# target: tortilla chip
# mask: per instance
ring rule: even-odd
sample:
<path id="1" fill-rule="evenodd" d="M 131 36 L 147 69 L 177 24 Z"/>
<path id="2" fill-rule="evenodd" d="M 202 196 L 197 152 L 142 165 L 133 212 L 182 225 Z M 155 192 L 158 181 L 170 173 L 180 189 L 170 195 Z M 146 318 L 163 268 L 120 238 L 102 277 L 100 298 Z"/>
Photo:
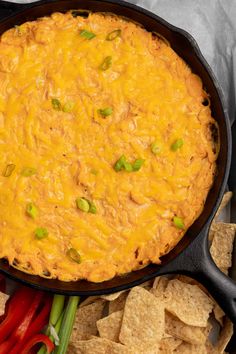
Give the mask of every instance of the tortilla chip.
<path id="1" fill-rule="evenodd" d="M 158 300 L 155 296 L 143 288 L 139 287 L 134 287 L 130 292 L 127 298 L 124 310 L 124 312 L 119 339 L 121 343 L 125 344 L 132 347 L 138 347 L 143 345 L 147 347 L 153 344 L 158 342 L 162 337 L 164 333 L 164 308 L 162 302 Z"/>
<path id="2" fill-rule="evenodd" d="M 215 303 L 215 305 L 213 309 L 213 311 L 215 318 L 220 324 L 222 327 L 223 325 L 223 318 L 225 315 L 224 311 L 223 311 L 217 303 Z"/>
<path id="3" fill-rule="evenodd" d="M 207 327 L 202 329 L 203 332 L 206 338 L 207 339 L 208 339 L 211 333 L 213 326 L 211 322 L 212 322 L 211 319 L 211 318 L 208 320 Z"/>
<path id="4" fill-rule="evenodd" d="M 115 342 L 119 342 L 119 337 L 121 326 L 123 315 L 123 311 L 121 310 L 122 311 L 113 312 L 112 314 L 97 321 L 97 327 L 100 337 L 108 339 Z"/>
<path id="5" fill-rule="evenodd" d="M 79 341 L 71 346 L 71 344 L 69 347 L 67 353 L 74 354 L 74 353 L 79 354 L 137 354 L 134 350 L 124 346 L 124 345 L 113 342 L 103 338 L 97 338 L 99 337 L 88 340 L 83 340 Z M 77 351 L 72 351 L 75 349 Z"/>
<path id="6" fill-rule="evenodd" d="M 128 292 L 123 292 L 116 300 L 109 302 L 109 314 L 119 311 L 124 309 L 127 296 L 128 296 Z"/>
<path id="7" fill-rule="evenodd" d="M 117 292 L 112 294 L 104 295 L 102 295 L 101 298 L 106 300 L 109 301 L 113 301 L 120 297 L 121 294 L 127 291 L 119 291 L 121 292 Z"/>
<path id="8" fill-rule="evenodd" d="M 177 338 L 171 337 L 167 338 L 165 338 L 160 341 L 160 348 L 167 350 L 168 350 L 172 353 L 182 342 L 183 341 Z"/>
<path id="9" fill-rule="evenodd" d="M 174 352 L 167 347 L 161 347 L 157 349 L 155 350 L 157 351 L 153 351 L 149 353 L 152 354 L 157 354 L 155 353 L 162 354 L 171 354 Z M 146 352 L 141 353 L 144 354 L 146 354 Z"/>
<path id="10" fill-rule="evenodd" d="M 217 219 L 221 212 L 227 205 L 231 199 L 233 195 L 234 194 L 230 191 L 224 194 L 223 198 L 219 207 L 214 218 L 214 222 Z"/>
<path id="11" fill-rule="evenodd" d="M 178 275 L 174 278 L 180 280 L 182 282 L 187 284 L 196 285 L 204 292 L 208 295 L 208 292 L 205 287 L 196 280 L 187 276 L 183 275 Z"/>
<path id="12" fill-rule="evenodd" d="M 197 282 L 198 281 L 190 277 L 183 275 L 178 275 L 174 278 L 184 283 L 194 285 L 199 285 L 199 283 Z"/>
<path id="13" fill-rule="evenodd" d="M 163 302 L 168 301 L 168 299 L 165 294 L 165 291 L 167 287 L 169 280 L 169 279 L 163 276 L 164 277 L 159 277 L 155 278 L 153 285 L 153 288 L 149 290 L 154 296 L 158 298 Z"/>
<path id="14" fill-rule="evenodd" d="M 204 344 L 206 341 L 207 337 L 205 333 L 204 332 L 202 327 L 190 326 L 181 321 L 176 317 L 166 312 L 165 319 L 165 331 L 172 336 L 180 339 L 191 344 Z"/>
<path id="15" fill-rule="evenodd" d="M 217 354 L 215 349 L 214 348 L 212 344 L 209 340 L 207 340 L 205 345 L 206 347 L 207 353 L 210 354 Z"/>
<path id="16" fill-rule="evenodd" d="M 149 280 L 139 285 L 141 287 L 145 288 L 146 290 L 150 290 L 152 288 L 153 284 L 153 280 Z"/>
<path id="17" fill-rule="evenodd" d="M 76 315 L 75 323 L 73 329 L 72 333 L 71 340 L 74 343 L 80 340 L 88 339 L 90 335 L 96 335 L 97 333 L 97 329 L 96 322 L 100 319 L 102 318 L 103 311 L 105 303 L 105 301 L 103 300 L 97 300 L 97 301 L 81 308 L 80 306 L 78 309 Z"/>
<path id="18" fill-rule="evenodd" d="M 157 344 L 152 344 L 151 346 L 143 345 L 136 348 L 134 348 L 135 352 L 135 354 L 166 354 L 173 354 L 169 352 L 161 352 L 160 349 L 161 349 L 159 343 L 155 343 Z"/>
<path id="19" fill-rule="evenodd" d="M 227 318 L 225 318 L 224 325 L 221 332 L 216 346 L 215 347 L 215 348 L 219 354 L 222 353 L 223 353 L 233 334 L 233 325 L 231 321 Z"/>
<path id="20" fill-rule="evenodd" d="M 5 306 L 7 301 L 9 297 L 8 295 L 2 292 L 0 292 L 0 316 L 4 315 L 5 311 Z"/>
<path id="21" fill-rule="evenodd" d="M 231 267 L 232 265 L 232 258 L 233 244 L 235 236 L 236 228 L 235 224 L 217 223 L 213 225 L 212 226 L 211 231 L 213 234 L 213 240 L 210 248 L 210 252 L 212 256 L 212 257 L 216 264 L 220 269 L 227 269 Z"/>
<path id="22" fill-rule="evenodd" d="M 172 354 L 173 352 L 173 351 L 170 346 L 171 345 L 164 340 L 161 340 L 161 341 L 154 344 L 152 343 L 151 345 L 147 345 L 147 343 L 143 344 L 144 345 L 139 345 L 139 347 L 134 348 L 135 352 L 135 354 Z M 177 347 L 177 342 L 176 345 Z"/>
<path id="23" fill-rule="evenodd" d="M 164 303 L 166 310 L 177 317 L 183 322 L 188 325 L 202 327 L 206 327 L 209 314 L 212 310 L 214 305 L 213 301 L 196 285 L 192 285 L 184 283 L 176 279 L 174 279 L 169 281 L 164 295 L 168 298 L 168 301 Z"/>
<path id="24" fill-rule="evenodd" d="M 79 304 L 80 308 L 88 305 L 97 301 L 100 297 L 98 296 L 90 296 L 88 297 Z"/>
<path id="25" fill-rule="evenodd" d="M 167 277 L 163 276 L 158 276 L 160 277 L 156 277 L 154 280 L 152 288 L 157 289 L 164 291 L 166 289 L 169 279 Z"/>
<path id="26" fill-rule="evenodd" d="M 195 345 L 183 342 L 180 346 L 178 346 L 174 352 L 176 354 L 207 354 L 207 350 L 205 346 L 206 345 Z"/>
<path id="27" fill-rule="evenodd" d="M 221 270 L 224 274 L 228 275 L 229 273 L 229 268 L 226 268 L 222 267 Z"/>
<path id="28" fill-rule="evenodd" d="M 67 352 L 65 353 L 70 354 L 78 354 L 78 352 L 76 348 L 73 343 L 69 343 L 67 350 Z"/>

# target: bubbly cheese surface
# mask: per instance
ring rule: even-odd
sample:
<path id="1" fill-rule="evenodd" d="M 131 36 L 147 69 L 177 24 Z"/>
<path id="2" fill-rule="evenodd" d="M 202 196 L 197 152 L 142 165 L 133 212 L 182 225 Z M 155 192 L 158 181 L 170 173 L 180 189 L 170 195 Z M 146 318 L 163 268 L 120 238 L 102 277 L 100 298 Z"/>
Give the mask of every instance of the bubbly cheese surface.
<path id="1" fill-rule="evenodd" d="M 90 14 L 88 18 L 74 17 L 70 14 L 55 13 L 51 16 L 18 26 L 4 33 L 0 42 L 0 258 L 7 258 L 10 264 L 26 272 L 65 281 L 77 280 L 84 278 L 94 282 L 99 282 L 144 266 L 151 262 L 160 264 L 160 257 L 174 247 L 201 212 L 213 180 L 216 167 L 217 150 L 211 134 L 212 125 L 217 127 L 206 100 L 207 96 L 200 80 L 166 42 L 137 25 L 119 17 L 106 14 Z M 114 165 L 123 155 L 127 163 L 116 170 Z M 82 199 L 86 207 L 84 211 L 77 201 Z M 28 208 L 33 205 L 37 212 L 30 214 Z M 138 160 L 143 162 L 135 170 L 134 163 Z M 89 212 L 87 206 L 95 205 L 96 210 Z M 37 229 L 44 230 L 44 235 L 39 235 Z M 71 249 L 76 253 L 76 257 L 70 254 Z"/>

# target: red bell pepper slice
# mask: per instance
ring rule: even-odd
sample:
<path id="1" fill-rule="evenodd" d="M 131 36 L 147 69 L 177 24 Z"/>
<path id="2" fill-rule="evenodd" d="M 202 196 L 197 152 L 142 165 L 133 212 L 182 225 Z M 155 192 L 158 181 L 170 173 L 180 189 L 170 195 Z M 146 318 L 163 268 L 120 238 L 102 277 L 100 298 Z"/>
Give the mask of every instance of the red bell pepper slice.
<path id="1" fill-rule="evenodd" d="M 47 350 L 47 353 L 52 353 L 55 347 L 54 343 L 45 335 L 43 334 L 38 334 L 36 335 L 28 341 L 22 349 L 20 353 L 23 354 L 28 354 L 30 351 L 36 344 L 41 343 L 45 345 Z"/>
<path id="2" fill-rule="evenodd" d="M 6 342 L 1 343 L 0 348 L 0 353 L 3 354 L 9 353 L 10 350 L 13 344 L 9 341 L 4 341 Z"/>
<path id="3" fill-rule="evenodd" d="M 44 326 L 48 323 L 48 319 L 50 312 L 52 299 L 47 296 L 45 299 L 45 302 L 41 311 L 36 317 L 33 317 L 33 321 L 28 327 L 26 331 L 25 330 L 22 337 L 21 335 L 21 340 L 17 340 L 17 341 L 14 347 L 9 353 L 12 354 L 17 354 L 22 353 L 23 348 L 28 340 L 42 330 Z M 12 340 L 12 335 L 11 338 Z"/>
<path id="4" fill-rule="evenodd" d="M 52 299 L 50 296 L 46 296 L 44 300 L 43 308 L 34 320 L 29 329 L 28 329 L 24 338 L 25 341 L 32 337 L 34 335 L 41 331 L 48 323 L 48 321 L 51 309 L 52 303 Z"/>
<path id="5" fill-rule="evenodd" d="M 17 328 L 20 322 L 29 308 L 33 300 L 34 294 L 35 296 L 35 291 L 31 289 L 26 288 L 22 286 L 22 287 L 18 288 L 16 291 L 8 301 L 8 308 L 7 313 L 5 319 L 1 322 L 0 327 L 0 343 L 3 343 L 8 336 Z M 1 345 L 0 344 L 0 349 L 1 349 Z M 1 350 L 0 351 L 1 354 Z"/>
<path id="6" fill-rule="evenodd" d="M 35 315 L 39 307 L 43 297 L 43 292 L 39 291 L 38 290 L 35 294 L 33 301 L 28 310 L 23 318 L 22 322 L 20 323 L 18 327 L 11 335 L 8 339 L 7 342 L 9 342 L 9 353 L 13 354 L 17 354 L 21 352 L 18 349 L 25 337 L 26 333 L 29 328 L 33 318 Z"/>

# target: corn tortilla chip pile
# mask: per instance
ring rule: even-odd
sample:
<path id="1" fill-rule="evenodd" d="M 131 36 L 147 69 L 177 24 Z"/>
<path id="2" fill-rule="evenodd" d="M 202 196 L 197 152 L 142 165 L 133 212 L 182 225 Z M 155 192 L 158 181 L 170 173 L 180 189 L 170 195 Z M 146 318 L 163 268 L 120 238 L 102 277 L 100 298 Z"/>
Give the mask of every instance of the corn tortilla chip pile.
<path id="1" fill-rule="evenodd" d="M 127 291 L 100 297 L 91 297 L 85 300 L 78 309 L 74 329 L 67 354 L 196 354 L 218 354 L 225 353 L 227 345 L 233 333 L 233 326 L 229 319 L 225 317 L 224 313 L 203 287 L 194 280 L 178 274 L 175 278 L 159 277 L 150 283 L 139 286 Z M 227 273 L 232 264 L 232 251 L 236 228 L 235 224 L 228 224 L 214 221 L 209 236 L 211 243 L 210 250 L 215 263 L 223 272 Z M 210 339 L 212 327 L 217 322 L 221 329 L 217 342 L 213 344 Z M 225 205 L 231 193 L 222 201 Z"/>

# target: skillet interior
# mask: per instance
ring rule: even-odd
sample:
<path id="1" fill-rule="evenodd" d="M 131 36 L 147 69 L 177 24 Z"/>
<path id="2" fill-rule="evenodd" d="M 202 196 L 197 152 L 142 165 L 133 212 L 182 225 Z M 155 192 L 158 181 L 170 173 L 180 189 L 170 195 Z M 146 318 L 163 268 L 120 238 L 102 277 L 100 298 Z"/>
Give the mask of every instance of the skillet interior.
<path id="1" fill-rule="evenodd" d="M 220 130 L 220 138 L 221 146 L 218 161 L 218 173 L 215 179 L 214 185 L 209 193 L 204 210 L 200 216 L 190 228 L 176 247 L 167 255 L 162 258 L 162 264 L 165 265 L 171 261 L 196 238 L 206 222 L 212 218 L 218 206 L 225 188 L 226 181 L 228 173 L 230 158 L 230 128 L 228 119 L 225 116 L 220 96 L 218 85 L 215 80 L 208 65 L 203 58 L 193 38 L 185 32 L 174 27 L 158 17 L 144 10 L 123 2 L 118 1 L 74 0 L 64 0 L 60 1 L 40 2 L 30 6 L 0 23 L 0 34 L 14 26 L 37 18 L 42 16 L 49 15 L 53 12 L 58 11 L 64 12 L 73 9 L 85 9 L 93 11 L 108 12 L 112 12 L 118 15 L 124 16 L 143 25 L 147 30 L 159 33 L 169 41 L 172 47 L 177 53 L 181 57 L 187 62 L 195 73 L 201 77 L 206 91 L 210 94 L 212 114 L 219 124 Z M 117 277 L 109 281 L 101 283 L 92 283 L 85 281 L 69 282 L 67 283 L 56 280 L 49 280 L 34 276 L 28 275 L 8 266 L 4 261 L 0 261 L 0 267 L 3 272 L 13 279 L 23 282 L 38 288 L 54 292 L 61 293 L 84 295 L 92 295 L 113 292 L 136 285 L 156 275 L 161 271 L 161 267 L 156 265 L 150 265 L 141 270 L 130 273 L 123 277 Z"/>

